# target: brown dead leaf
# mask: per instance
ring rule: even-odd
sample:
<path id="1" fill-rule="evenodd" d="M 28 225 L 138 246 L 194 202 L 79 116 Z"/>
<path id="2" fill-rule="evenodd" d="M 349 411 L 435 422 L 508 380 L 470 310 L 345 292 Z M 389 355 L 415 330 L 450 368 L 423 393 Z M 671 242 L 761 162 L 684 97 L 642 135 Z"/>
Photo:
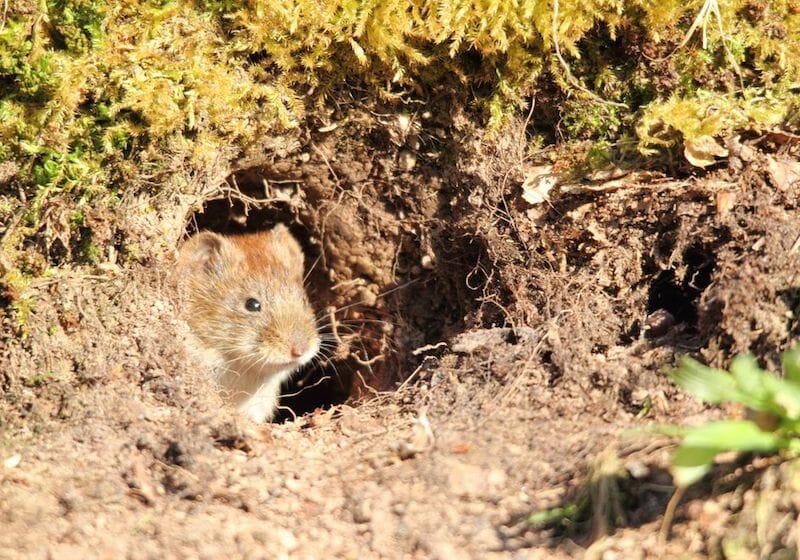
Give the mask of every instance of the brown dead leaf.
<path id="1" fill-rule="evenodd" d="M 774 187 L 780 190 L 785 190 L 800 181 L 800 162 L 783 157 L 777 158 L 768 155 L 766 167 L 770 180 Z"/>
<path id="2" fill-rule="evenodd" d="M 722 146 L 712 136 L 704 135 L 693 139 L 689 139 L 684 142 L 684 154 L 687 160 L 694 166 L 703 168 L 716 163 L 716 158 L 721 157 L 727 157 L 729 152 L 726 148 Z"/>
<path id="3" fill-rule="evenodd" d="M 534 206 L 540 204 L 549 200 L 549 192 L 558 182 L 558 176 L 552 173 L 552 165 L 546 165 L 527 168 L 525 176 L 522 186 L 522 198 L 529 204 Z"/>
<path id="4" fill-rule="evenodd" d="M 730 191 L 720 191 L 716 193 L 716 211 L 718 218 L 723 218 L 732 210 L 735 205 L 736 199 L 736 192 Z"/>

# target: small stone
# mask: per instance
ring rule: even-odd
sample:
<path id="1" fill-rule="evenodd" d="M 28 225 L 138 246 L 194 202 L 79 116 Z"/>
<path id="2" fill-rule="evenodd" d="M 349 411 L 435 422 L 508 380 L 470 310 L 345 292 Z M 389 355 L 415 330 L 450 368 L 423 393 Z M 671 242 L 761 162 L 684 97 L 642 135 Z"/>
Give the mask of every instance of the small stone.
<path id="1" fill-rule="evenodd" d="M 292 492 L 297 493 L 304 487 L 301 481 L 295 478 L 290 477 L 285 480 L 284 484 L 287 489 Z"/>
<path id="2" fill-rule="evenodd" d="M 283 528 L 279 528 L 277 533 L 278 539 L 280 543 L 284 550 L 289 551 L 296 549 L 298 545 L 298 541 L 291 531 Z"/>
<path id="3" fill-rule="evenodd" d="M 372 515 L 371 508 L 371 503 L 367 500 L 360 500 L 350 509 L 353 516 L 353 520 L 357 523 L 368 523 L 371 519 Z"/>
<path id="4" fill-rule="evenodd" d="M 675 325 L 676 321 L 675 317 L 670 312 L 665 309 L 658 309 L 649 315 L 645 321 L 645 334 L 649 337 L 660 337 L 667 333 L 671 327 Z"/>
<path id="5" fill-rule="evenodd" d="M 404 149 L 399 152 L 398 157 L 398 162 L 399 166 L 402 170 L 407 172 L 412 170 L 416 164 L 416 155 L 409 150 Z"/>
<path id="6" fill-rule="evenodd" d="M 6 469 L 13 469 L 19 466 L 21 462 L 21 454 L 14 454 L 7 458 L 3 462 L 3 467 Z"/>

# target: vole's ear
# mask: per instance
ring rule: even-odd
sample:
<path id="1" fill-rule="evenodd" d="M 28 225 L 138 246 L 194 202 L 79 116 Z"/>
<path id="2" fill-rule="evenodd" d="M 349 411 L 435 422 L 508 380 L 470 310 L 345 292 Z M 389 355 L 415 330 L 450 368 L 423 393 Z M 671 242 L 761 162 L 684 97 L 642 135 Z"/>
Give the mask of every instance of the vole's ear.
<path id="1" fill-rule="evenodd" d="M 185 274 L 217 274 L 225 268 L 236 264 L 238 251 L 235 246 L 222 236 L 212 232 L 202 232 L 197 234 L 184 243 L 180 250 L 178 260 L 178 266 Z"/>
<path id="2" fill-rule="evenodd" d="M 305 260 L 303 251 L 298 241 L 284 224 L 277 224 L 270 232 L 270 237 L 273 244 L 275 256 L 291 270 L 302 278 L 304 271 Z"/>

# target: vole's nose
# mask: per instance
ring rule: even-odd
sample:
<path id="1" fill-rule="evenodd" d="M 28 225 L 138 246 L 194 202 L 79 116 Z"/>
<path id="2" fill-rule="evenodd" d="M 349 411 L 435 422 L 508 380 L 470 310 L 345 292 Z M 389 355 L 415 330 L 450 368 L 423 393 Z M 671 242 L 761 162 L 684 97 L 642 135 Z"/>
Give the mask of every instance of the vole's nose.
<path id="1" fill-rule="evenodd" d="M 293 358 L 298 358 L 302 356 L 307 350 L 309 345 L 307 338 L 299 334 L 294 334 L 290 340 L 290 353 Z"/>

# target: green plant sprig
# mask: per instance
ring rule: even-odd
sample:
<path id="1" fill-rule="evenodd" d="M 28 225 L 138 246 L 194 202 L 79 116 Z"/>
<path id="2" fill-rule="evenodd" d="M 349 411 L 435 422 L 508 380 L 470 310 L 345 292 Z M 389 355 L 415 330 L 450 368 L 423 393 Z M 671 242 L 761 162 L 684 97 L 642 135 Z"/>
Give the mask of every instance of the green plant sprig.
<path id="1" fill-rule="evenodd" d="M 794 453 L 800 452 L 800 345 L 782 354 L 782 362 L 784 374 L 782 378 L 761 369 L 752 355 L 739 355 L 732 360 L 729 372 L 708 367 L 688 357 L 682 359 L 679 367 L 670 374 L 671 379 L 689 393 L 705 402 L 715 404 L 726 402 L 742 404 L 755 413 L 746 419 L 714 421 L 699 427 L 684 429 L 682 442 L 673 454 L 671 467 L 674 480 L 679 487 L 686 487 L 696 482 L 709 472 L 717 455 L 726 452 L 753 452 L 769 454 L 784 450 Z"/>

